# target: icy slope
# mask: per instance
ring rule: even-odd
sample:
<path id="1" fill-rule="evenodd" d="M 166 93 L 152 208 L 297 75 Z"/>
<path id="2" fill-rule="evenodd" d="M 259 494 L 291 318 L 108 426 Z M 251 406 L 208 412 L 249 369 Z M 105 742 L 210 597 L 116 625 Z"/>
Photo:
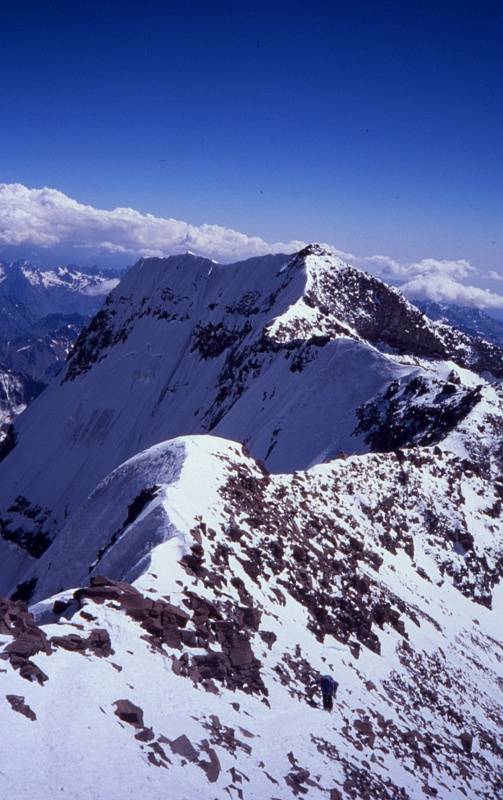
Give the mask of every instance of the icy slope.
<path id="1" fill-rule="evenodd" d="M 469 462 L 440 446 L 350 457 L 290 475 L 269 475 L 235 444 L 210 437 L 191 437 L 161 444 L 131 459 L 105 479 L 36 567 L 36 596 L 65 587 L 63 595 L 34 605 L 38 628 L 17 604 L 0 607 L 4 695 L 1 720 L 11 735 L 1 738 L 2 778 L 20 800 L 40 800 L 60 794 L 75 800 L 147 797 L 157 800 L 292 798 L 415 800 L 422 797 L 492 799 L 500 795 L 503 754 L 499 740 L 502 720 L 501 561 L 503 550 L 501 518 L 501 473 L 490 447 Z M 341 684 L 332 716 L 322 711 L 308 686 L 317 672 L 333 674 Z M 472 410 L 459 437 L 476 439 L 477 411 Z"/>

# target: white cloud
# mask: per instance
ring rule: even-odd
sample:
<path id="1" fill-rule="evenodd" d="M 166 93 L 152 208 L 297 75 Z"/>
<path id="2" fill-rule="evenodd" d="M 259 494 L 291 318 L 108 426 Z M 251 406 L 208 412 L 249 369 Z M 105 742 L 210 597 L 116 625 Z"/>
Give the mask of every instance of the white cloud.
<path id="1" fill-rule="evenodd" d="M 489 290 L 474 286 L 463 284 L 448 275 L 431 274 L 417 276 L 399 288 L 404 294 L 412 299 L 428 299 L 437 302 L 452 303 L 479 308 L 491 309 L 503 309 L 503 296 L 494 293 Z"/>
<path id="2" fill-rule="evenodd" d="M 387 256 L 379 255 L 374 255 L 357 259 L 361 264 L 368 263 L 371 268 L 373 265 L 380 274 L 401 277 L 414 277 L 420 275 L 448 275 L 454 278 L 460 279 L 477 272 L 476 268 L 471 265 L 468 261 L 463 259 L 455 260 L 428 258 L 413 262 L 403 264 Z"/>
<path id="3" fill-rule="evenodd" d="M 268 253 L 293 253 L 306 245 L 303 241 L 278 242 L 270 243 L 261 238 L 218 225 L 204 224 L 199 226 L 171 218 L 164 218 L 122 207 L 107 211 L 82 204 L 53 188 L 33 189 L 17 184 L 0 184 L 0 247 L 41 248 L 44 252 L 70 250 L 78 261 L 83 252 L 131 257 L 131 261 L 140 256 L 159 256 L 188 251 L 227 262 Z M 502 281 L 503 275 L 494 271 L 481 273 L 465 259 L 452 260 L 429 258 L 403 264 L 386 255 L 359 256 L 332 247 L 333 251 L 345 261 L 383 277 L 403 281 L 402 291 L 412 298 L 426 298 L 443 302 L 453 302 L 484 308 L 503 308 L 503 297 L 489 290 L 464 283 L 465 279 Z"/>
<path id="4" fill-rule="evenodd" d="M 487 279 L 496 281 L 501 282 L 503 282 L 503 274 L 500 273 L 494 270 L 491 270 L 484 274 L 484 275 Z"/>
<path id="5" fill-rule="evenodd" d="M 406 281 L 399 286 L 401 291 L 411 299 L 428 299 L 436 302 L 453 303 L 473 307 L 489 309 L 503 309 L 503 297 L 487 289 L 463 283 L 466 278 L 488 278 L 494 280 L 503 280 L 498 272 L 481 273 L 468 261 L 464 259 L 453 260 L 429 258 L 407 263 L 400 263 L 386 256 L 376 255 L 356 259 L 356 263 L 384 277 L 395 277 Z"/>
<path id="6" fill-rule="evenodd" d="M 413 262 L 406 265 L 406 274 L 411 275 L 422 275 L 426 276 L 430 275 L 447 276 L 454 279 L 462 279 L 478 271 L 469 262 L 463 259 L 457 260 L 443 260 L 431 258 L 426 258 L 417 262 Z"/>
<path id="7" fill-rule="evenodd" d="M 375 272 L 384 276 L 387 275 L 399 275 L 403 274 L 404 267 L 395 260 L 385 255 L 373 255 L 360 257 L 353 256 L 350 260 L 358 266 L 367 270 Z"/>
<path id="8" fill-rule="evenodd" d="M 107 294 L 118 285 L 119 281 L 118 279 L 111 279 L 107 280 L 104 280 L 97 284 L 89 286 L 82 290 L 82 294 L 89 296 L 98 296 Z"/>
<path id="9" fill-rule="evenodd" d="M 250 236 L 229 228 L 207 224 L 196 226 L 183 221 L 141 213 L 131 208 L 116 208 L 109 211 L 82 204 L 53 188 L 31 189 L 21 184 L 0 184 L 0 244 L 14 246 L 27 244 L 48 247 L 67 245 L 127 254 L 159 256 L 189 250 L 211 257 L 230 260 L 274 252 L 296 252 L 306 243 L 298 241 L 269 243 L 259 237 Z"/>

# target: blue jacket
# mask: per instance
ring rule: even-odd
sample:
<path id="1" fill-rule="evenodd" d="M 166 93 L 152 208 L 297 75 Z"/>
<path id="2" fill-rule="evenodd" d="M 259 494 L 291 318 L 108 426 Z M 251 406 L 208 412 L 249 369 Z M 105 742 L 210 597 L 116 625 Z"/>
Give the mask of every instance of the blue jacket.
<path id="1" fill-rule="evenodd" d="M 336 680 L 329 675 L 325 675 L 316 679 L 316 684 L 319 685 L 323 694 L 331 696 L 335 696 L 338 688 L 338 684 Z"/>

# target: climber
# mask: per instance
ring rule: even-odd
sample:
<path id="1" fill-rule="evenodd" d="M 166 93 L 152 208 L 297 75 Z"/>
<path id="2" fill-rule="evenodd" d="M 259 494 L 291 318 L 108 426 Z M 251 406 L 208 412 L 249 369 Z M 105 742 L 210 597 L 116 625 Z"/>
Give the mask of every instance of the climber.
<path id="1" fill-rule="evenodd" d="M 337 693 L 338 685 L 337 681 L 329 675 L 324 675 L 317 677 L 312 685 L 318 686 L 321 690 L 324 710 L 331 712 L 333 708 L 333 699 Z"/>

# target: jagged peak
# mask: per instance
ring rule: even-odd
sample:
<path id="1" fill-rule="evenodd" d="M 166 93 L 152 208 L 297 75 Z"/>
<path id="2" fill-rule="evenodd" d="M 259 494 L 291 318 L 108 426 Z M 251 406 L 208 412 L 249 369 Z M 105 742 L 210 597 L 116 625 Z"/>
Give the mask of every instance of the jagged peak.
<path id="1" fill-rule="evenodd" d="M 328 267 L 331 269 L 339 269 L 352 268 L 349 264 L 342 259 L 338 253 L 327 245 L 315 242 L 308 245 L 293 255 L 290 260 L 288 266 L 306 266 L 308 269 Z"/>
<path id="2" fill-rule="evenodd" d="M 396 287 L 392 286 L 382 279 L 344 260 L 337 251 L 324 244 L 314 242 L 308 245 L 294 255 L 287 266 L 302 268 L 306 274 L 306 292 L 308 299 L 313 290 L 319 289 L 323 284 L 331 283 L 331 278 L 337 280 L 339 298 L 342 299 L 343 286 L 351 295 L 356 285 L 360 285 L 364 290 L 359 299 L 359 305 L 365 305 L 364 298 L 365 294 L 369 297 L 375 292 L 388 297 L 390 301 L 398 304 L 404 312 L 411 316 L 416 324 L 420 324 L 424 327 L 431 328 L 431 323 L 427 316 Z M 342 285 L 338 277 L 344 275 L 344 281 Z"/>

